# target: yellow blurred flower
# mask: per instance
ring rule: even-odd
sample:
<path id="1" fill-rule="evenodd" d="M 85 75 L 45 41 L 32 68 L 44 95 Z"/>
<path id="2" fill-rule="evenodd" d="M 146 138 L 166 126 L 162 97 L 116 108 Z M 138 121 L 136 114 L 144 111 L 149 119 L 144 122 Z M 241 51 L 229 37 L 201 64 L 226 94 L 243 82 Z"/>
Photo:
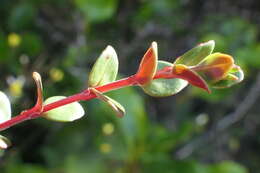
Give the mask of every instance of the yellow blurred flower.
<path id="1" fill-rule="evenodd" d="M 64 72 L 61 70 L 57 68 L 52 68 L 49 73 L 50 76 L 53 81 L 57 82 L 61 81 L 64 77 Z"/>
<path id="2" fill-rule="evenodd" d="M 112 148 L 112 146 L 110 144 L 106 143 L 102 143 L 99 148 L 102 153 L 107 154 L 107 153 L 111 152 Z"/>
<path id="3" fill-rule="evenodd" d="M 20 35 L 19 35 L 15 33 L 12 33 L 8 35 L 8 43 L 10 47 L 15 47 L 19 46 L 21 42 L 21 38 Z"/>
<path id="4" fill-rule="evenodd" d="M 114 131 L 114 125 L 111 123 L 105 123 L 102 128 L 102 130 L 103 134 L 109 136 L 107 135 L 111 135 Z"/>
<path id="5" fill-rule="evenodd" d="M 19 97 L 22 96 L 23 88 L 25 80 L 23 76 L 20 76 L 16 78 L 14 77 L 8 77 L 7 81 L 9 85 L 9 89 L 8 87 L 11 96 L 15 97 Z"/>

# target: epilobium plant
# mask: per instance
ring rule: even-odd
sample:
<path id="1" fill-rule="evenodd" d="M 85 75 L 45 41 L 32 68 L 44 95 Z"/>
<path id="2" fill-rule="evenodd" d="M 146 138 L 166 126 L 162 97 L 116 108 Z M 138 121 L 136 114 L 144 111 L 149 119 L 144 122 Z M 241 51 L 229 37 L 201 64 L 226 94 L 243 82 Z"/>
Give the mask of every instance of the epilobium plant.
<path id="1" fill-rule="evenodd" d="M 114 100 L 103 93 L 129 86 L 139 86 L 149 95 L 157 97 L 161 97 L 170 96 L 178 93 L 189 84 L 202 89 L 210 93 L 210 87 L 217 88 L 226 88 L 242 81 L 244 77 L 243 72 L 239 66 L 235 65 L 232 56 L 221 53 L 212 53 L 215 45 L 214 41 L 209 41 L 200 44 L 176 59 L 173 63 L 159 60 L 158 59 L 157 43 L 154 41 L 144 55 L 138 68 L 137 73 L 128 77 L 115 81 L 118 71 L 118 60 L 116 52 L 113 47 L 109 46 L 104 50 L 94 65 L 89 75 L 88 88 L 81 92 L 68 97 L 62 96 L 54 96 L 44 100 L 42 93 L 43 89 L 40 73 L 34 72 L 32 76 L 37 86 L 37 101 L 34 107 L 30 109 L 22 111 L 19 115 L 11 118 L 11 110 L 10 101 L 4 93 L 0 91 L 0 131 L 4 130 L 10 127 L 27 120 L 35 118 L 42 117 L 55 121 L 66 122 L 70 122 L 79 119 L 85 114 L 84 110 L 78 101 L 84 101 L 96 98 L 107 103 L 115 112 L 118 117 L 123 117 L 125 113 L 124 107 Z M 7 138 L 0 136 L 0 148 L 5 149 L 11 144 Z"/>

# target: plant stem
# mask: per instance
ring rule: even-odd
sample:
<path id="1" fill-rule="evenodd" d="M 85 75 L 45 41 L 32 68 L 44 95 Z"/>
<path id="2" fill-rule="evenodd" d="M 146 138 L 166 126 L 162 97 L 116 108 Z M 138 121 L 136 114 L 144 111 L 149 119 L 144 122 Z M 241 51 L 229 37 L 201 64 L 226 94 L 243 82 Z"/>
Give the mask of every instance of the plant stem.
<path id="1" fill-rule="evenodd" d="M 40 117 L 43 113 L 62 106 L 78 101 L 83 101 L 90 100 L 96 98 L 96 95 L 93 93 L 88 89 L 85 90 L 79 93 L 68 97 L 58 101 L 45 105 L 42 112 L 35 112 L 35 109 L 28 109 L 30 110 L 23 111 L 18 115 L 7 121 L 0 124 L 0 131 L 2 131 L 15 125 L 27 120 Z M 135 76 L 131 76 L 126 78 L 112 82 L 102 86 L 95 87 L 95 89 L 103 93 L 117 89 L 129 86 L 137 85 L 138 83 L 135 78 Z"/>
<path id="2" fill-rule="evenodd" d="M 89 90 L 89 88 L 87 89 L 74 95 L 70 96 L 58 101 L 48 104 L 44 106 L 41 112 L 37 111 L 36 106 L 31 109 L 23 111 L 18 115 L 14 117 L 7 121 L 0 124 L 0 131 L 2 131 L 15 125 L 25 121 L 31 119 L 37 118 L 42 116 L 42 113 L 46 112 L 59 107 L 69 104 L 73 102 L 90 100 L 96 98 L 96 95 Z M 103 93 L 118 89 L 129 86 L 137 85 L 140 83 L 137 78 L 133 74 L 132 76 L 115 81 L 102 86 L 95 87 L 95 89 Z M 170 67 L 165 67 L 165 68 L 158 71 L 155 75 L 153 79 L 164 78 L 168 78 L 169 70 L 172 68 L 169 66 Z"/>

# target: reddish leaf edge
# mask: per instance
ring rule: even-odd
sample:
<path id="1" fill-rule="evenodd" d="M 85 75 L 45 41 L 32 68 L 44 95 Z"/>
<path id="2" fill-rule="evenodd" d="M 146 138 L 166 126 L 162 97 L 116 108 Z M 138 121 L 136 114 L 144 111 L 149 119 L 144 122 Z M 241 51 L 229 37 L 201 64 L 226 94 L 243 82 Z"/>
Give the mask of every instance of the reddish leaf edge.
<path id="1" fill-rule="evenodd" d="M 157 72 L 154 78 L 155 79 L 162 78 L 166 79 L 170 79 L 179 78 L 185 80 L 190 84 L 197 87 L 202 89 L 208 92 L 209 93 L 211 93 L 211 91 L 208 86 L 205 80 L 201 77 L 195 72 L 188 67 L 184 65 L 180 64 L 175 64 L 177 65 L 169 66 L 165 67 Z"/>
<path id="2" fill-rule="evenodd" d="M 141 85 L 144 85 L 150 82 L 153 78 L 156 73 L 157 68 L 158 52 L 158 47 L 156 42 L 152 42 L 151 46 L 148 49 L 144 55 L 140 63 L 137 73 L 135 74 L 135 78 L 137 82 Z"/>
<path id="3" fill-rule="evenodd" d="M 29 114 L 31 115 L 27 118 L 30 119 L 35 118 L 39 116 L 39 115 L 43 113 L 43 107 L 44 109 L 43 102 L 43 89 L 41 76 L 38 72 L 34 72 L 32 73 L 32 77 L 34 80 L 36 85 L 37 93 L 37 100 L 35 106 L 28 110 L 23 111 L 22 110 L 21 115 L 25 114 Z"/>

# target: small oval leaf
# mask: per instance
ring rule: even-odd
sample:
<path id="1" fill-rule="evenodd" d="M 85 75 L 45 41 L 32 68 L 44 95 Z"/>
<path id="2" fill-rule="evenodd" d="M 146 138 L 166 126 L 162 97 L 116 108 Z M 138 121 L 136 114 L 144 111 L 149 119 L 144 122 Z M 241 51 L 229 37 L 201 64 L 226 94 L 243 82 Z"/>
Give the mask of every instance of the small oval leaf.
<path id="1" fill-rule="evenodd" d="M 1 90 L 0 92 L 0 123 L 2 123 L 10 119 L 11 119 L 11 105 L 9 100 L 5 93 L 4 94 Z"/>
<path id="2" fill-rule="evenodd" d="M 155 42 L 153 42 L 150 47 L 145 54 L 142 59 L 138 70 L 135 76 L 135 77 L 138 82 L 138 83 L 142 85 L 147 83 L 151 81 L 156 72 L 157 66 L 158 52 L 157 47 L 157 43 Z"/>
<path id="3" fill-rule="evenodd" d="M 212 87 L 219 89 L 223 88 L 227 88 L 232 86 L 240 82 L 244 79 L 244 74 L 242 70 L 239 66 L 236 66 L 232 68 L 229 72 L 227 76 L 223 79 L 213 84 Z"/>
<path id="4" fill-rule="evenodd" d="M 181 56 L 176 59 L 174 63 L 175 64 L 183 64 L 189 66 L 193 66 L 199 63 L 206 57 L 211 54 L 215 46 L 215 44 L 214 40 L 210 40 L 210 41 L 202 43 L 193 48 L 185 53 Z"/>
<path id="5" fill-rule="evenodd" d="M 225 78 L 228 73 L 232 68 L 234 66 L 234 62 L 233 58 L 229 55 L 220 53 L 215 53 L 208 56 L 200 63 L 191 69 L 199 73 L 207 82 L 212 83 L 216 82 L 224 78 Z"/>
<path id="6" fill-rule="evenodd" d="M 118 58 L 116 52 L 112 46 L 107 46 L 106 48 L 101 54 L 95 63 L 90 73 L 88 83 L 90 87 L 94 87 L 103 85 L 114 81 L 116 78 L 118 71 Z"/>
<path id="7" fill-rule="evenodd" d="M 156 97 L 163 97 L 170 96 L 176 94 L 188 85 L 188 83 L 187 81 L 182 79 L 175 78 L 173 79 L 155 79 L 153 80 L 149 83 L 140 87 L 144 88 L 143 89 L 146 94 Z M 157 63 L 158 70 L 164 69 L 162 68 L 169 66 L 171 67 L 174 64 L 164 61 L 158 61 L 158 65 Z"/>
<path id="8" fill-rule="evenodd" d="M 1 135 L 0 136 L 0 149 L 7 149 L 11 144 L 10 140 L 7 138 Z"/>
<path id="9" fill-rule="evenodd" d="M 85 113 L 83 108 L 78 102 L 74 102 L 54 109 L 47 112 L 43 113 L 43 117 L 44 117 L 50 120 L 62 122 L 70 122 L 78 119 L 82 117 Z M 53 96 L 44 101 L 44 105 L 46 105 L 62 99 L 67 98 L 64 96 Z"/>

